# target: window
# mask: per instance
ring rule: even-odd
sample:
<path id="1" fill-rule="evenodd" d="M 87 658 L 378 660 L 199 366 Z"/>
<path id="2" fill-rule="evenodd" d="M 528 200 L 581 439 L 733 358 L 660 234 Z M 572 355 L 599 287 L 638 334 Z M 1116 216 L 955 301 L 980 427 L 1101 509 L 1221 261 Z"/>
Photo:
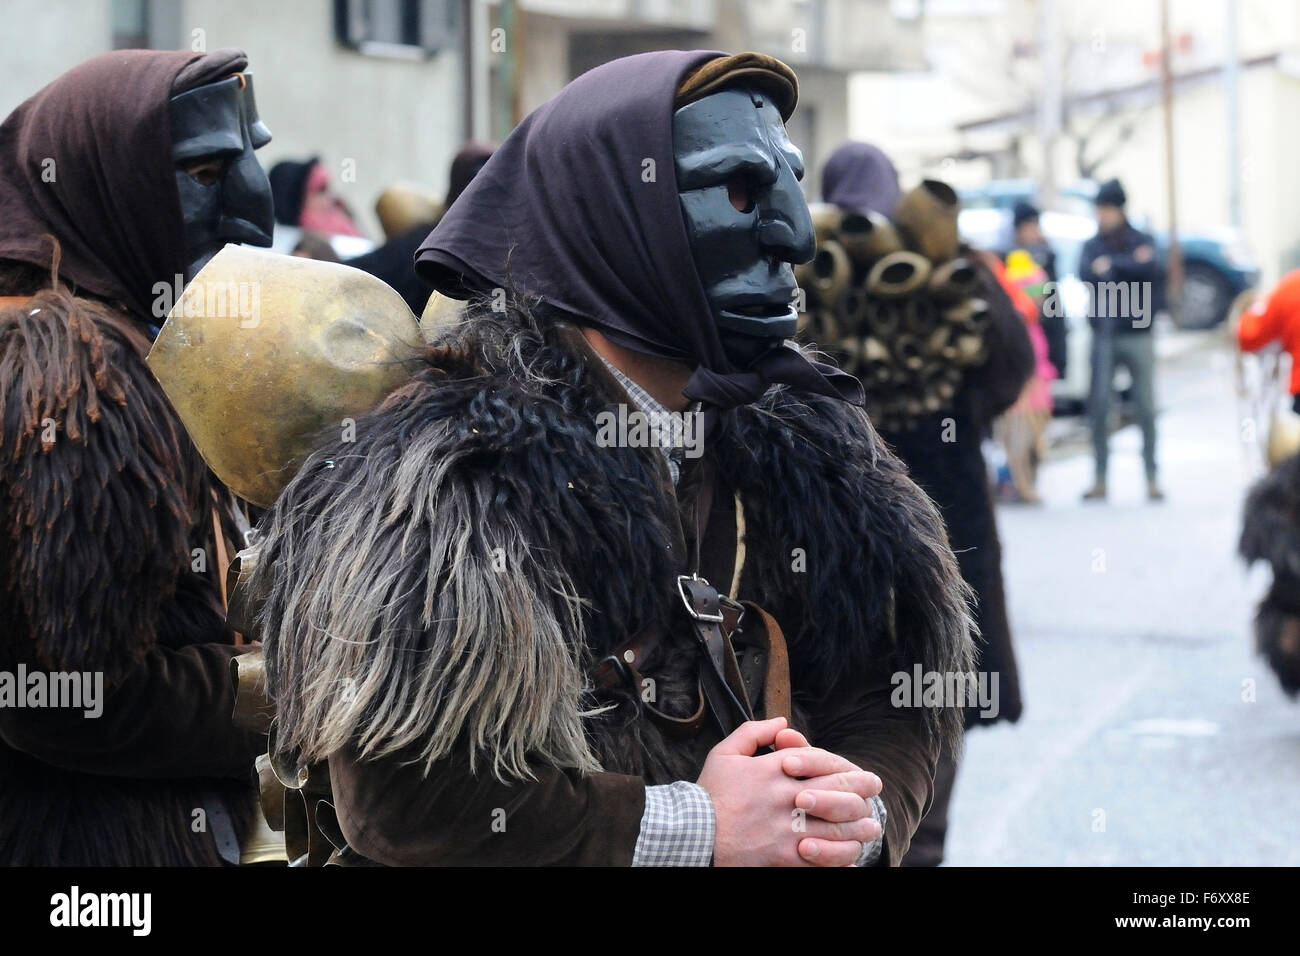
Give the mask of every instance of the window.
<path id="1" fill-rule="evenodd" d="M 438 52 L 454 41 L 459 0 L 335 0 L 335 32 L 338 42 L 363 54 L 404 58 L 424 58 Z"/>
<path id="2" fill-rule="evenodd" d="M 145 0 L 113 0 L 111 10 L 112 32 L 112 44 L 114 49 L 128 49 L 147 48 L 149 44 L 149 20 L 147 6 Z"/>

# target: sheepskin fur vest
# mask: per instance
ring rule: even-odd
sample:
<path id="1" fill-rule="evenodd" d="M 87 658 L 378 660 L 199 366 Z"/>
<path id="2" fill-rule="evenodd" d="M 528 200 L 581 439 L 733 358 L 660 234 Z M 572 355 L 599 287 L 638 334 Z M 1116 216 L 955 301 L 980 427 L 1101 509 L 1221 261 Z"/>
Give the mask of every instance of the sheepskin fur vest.
<path id="1" fill-rule="evenodd" d="M 1251 490 L 1246 501 L 1239 553 L 1250 563 L 1262 560 L 1270 565 L 1273 575 L 1271 587 L 1260 603 L 1255 620 L 1256 648 L 1267 660 L 1286 693 L 1293 698 L 1300 695 L 1300 458 L 1300 454 L 1282 461 L 1261 478 Z"/>
<path id="2" fill-rule="evenodd" d="M 221 487 L 207 470 L 144 360 L 150 344 L 139 319 L 99 300 L 74 295 L 41 270 L 0 260 L 0 294 L 32 297 L 20 306 L 0 303 L 0 668 L 12 672 L 20 663 L 34 669 L 101 673 L 116 712 L 144 712 L 151 702 L 115 688 L 154 648 L 230 642 L 217 589 L 215 560 L 197 571 L 194 554 L 212 555 L 213 505 Z M 106 743 L 98 772 L 78 772 L 37 757 L 42 741 L 23 738 L 21 747 L 0 741 L 0 865 L 220 865 L 211 835 L 193 832 L 194 811 L 217 794 L 242 831 L 253 817 L 249 785 L 220 780 L 170 779 L 160 770 L 134 778 L 115 764 L 113 740 Z M 123 728 L 122 749 L 142 748 L 136 727 Z M 21 726 L 22 710 L 5 715 Z"/>
<path id="3" fill-rule="evenodd" d="M 676 495 L 659 448 L 602 447 L 598 417 L 628 399 L 576 330 L 517 305 L 503 312 L 475 310 L 434 338 L 417 373 L 347 434 L 323 440 L 263 521 L 261 553 L 252 580 L 281 747 L 313 763 L 350 744 L 364 756 L 414 755 L 430 764 L 458 748 L 502 779 L 527 777 L 529 763 L 642 775 L 651 784 L 695 777 L 702 754 L 669 741 L 641 712 L 634 691 L 596 698 L 589 679 L 592 666 L 649 623 L 672 635 L 639 668 L 658 682 L 658 708 L 680 716 L 696 707 L 696 654 L 689 631 L 673 614 L 680 561 L 672 542 L 681 536 L 701 461 L 719 476 L 713 499 L 737 508 L 745 557 L 734 597 L 755 602 L 777 618 L 788 644 L 795 706 L 812 704 L 844 673 L 882 664 L 939 671 L 970 670 L 971 648 L 968 599 L 936 511 L 875 434 L 863 410 L 840 402 L 775 386 L 759 403 L 720 414 L 698 461 L 687 460 Z M 931 730 L 951 737 L 961 726 L 957 709 L 935 708 Z"/>

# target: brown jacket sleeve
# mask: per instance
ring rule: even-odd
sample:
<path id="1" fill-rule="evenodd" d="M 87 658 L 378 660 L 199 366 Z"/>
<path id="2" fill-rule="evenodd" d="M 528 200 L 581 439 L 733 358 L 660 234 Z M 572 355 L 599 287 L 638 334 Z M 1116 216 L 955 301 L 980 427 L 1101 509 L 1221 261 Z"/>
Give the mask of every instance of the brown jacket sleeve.
<path id="1" fill-rule="evenodd" d="M 254 758 L 266 749 L 265 735 L 236 730 L 231 721 L 235 694 L 229 672 L 229 660 L 250 648 L 208 642 L 177 649 L 157 647 L 112 687 L 104 687 L 101 716 L 87 719 L 81 709 L 28 709 L 0 708 L 0 736 L 8 745 L 51 765 L 80 772 L 138 778 L 207 777 L 250 779 Z"/>
<path id="2" fill-rule="evenodd" d="M 377 760 L 358 760 L 354 751 L 348 750 L 330 757 L 329 767 L 338 821 L 348 844 L 368 859 L 391 866 L 431 865 L 472 866 L 631 866 L 645 803 L 645 787 L 642 778 L 608 773 L 582 775 L 574 771 L 535 767 L 536 780 L 502 784 L 480 767 L 475 775 L 459 757 L 436 762 L 426 777 L 422 763 L 404 763 L 397 755 Z"/>
<path id="3" fill-rule="evenodd" d="M 843 677 L 827 696 L 825 705 L 810 715 L 812 744 L 840 755 L 882 778 L 882 797 L 887 813 L 884 848 L 881 861 L 896 867 L 910 846 L 910 841 L 930 803 L 940 744 L 926 728 L 923 708 L 895 707 L 891 702 L 892 687 L 887 672 L 874 672 Z"/>

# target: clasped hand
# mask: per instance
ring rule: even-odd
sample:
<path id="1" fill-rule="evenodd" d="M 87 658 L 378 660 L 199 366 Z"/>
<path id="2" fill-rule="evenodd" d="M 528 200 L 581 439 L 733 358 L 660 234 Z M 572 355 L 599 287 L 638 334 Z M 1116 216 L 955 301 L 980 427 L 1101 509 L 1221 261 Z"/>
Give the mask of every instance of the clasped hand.
<path id="1" fill-rule="evenodd" d="M 804 735 L 790 728 L 784 716 L 768 720 L 746 722 L 710 751 L 697 782 L 709 793 L 714 805 L 716 824 L 714 863 L 719 866 L 850 866 L 858 859 L 863 846 L 880 836 L 881 826 L 873 817 L 870 799 L 882 790 L 880 778 L 832 752 L 810 746 Z M 760 748 L 775 746 L 775 752 L 759 754 Z"/>

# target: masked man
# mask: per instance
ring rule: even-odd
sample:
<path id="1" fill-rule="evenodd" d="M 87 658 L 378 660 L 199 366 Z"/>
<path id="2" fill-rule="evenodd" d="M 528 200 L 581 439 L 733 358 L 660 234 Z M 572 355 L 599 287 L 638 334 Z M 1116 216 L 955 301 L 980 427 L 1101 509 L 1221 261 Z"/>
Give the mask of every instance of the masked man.
<path id="1" fill-rule="evenodd" d="M 472 301 L 458 321 L 439 330 L 419 372 L 356 425 L 355 441 L 328 442 L 306 461 L 271 511 L 249 593 L 257 594 L 280 751 L 299 762 L 328 761 L 339 833 L 352 851 L 384 864 L 897 864 L 928 801 L 939 745 L 960 729 L 960 710 L 897 688 L 918 675 L 968 670 L 971 650 L 964 592 L 937 513 L 872 431 L 854 378 L 808 358 L 787 340 L 795 331 L 793 264 L 813 255 L 812 221 L 798 187 L 803 161 L 783 129 L 798 97 L 794 73 L 768 56 L 670 51 L 615 60 L 578 78 L 514 130 L 423 245 L 416 269 L 441 292 Z"/>
<path id="2" fill-rule="evenodd" d="M 941 275 L 945 260 L 968 262 L 973 269 L 970 293 L 987 308 L 981 359 L 969 364 L 943 349 L 926 356 L 928 374 L 947 376 L 954 387 L 909 415 L 899 414 L 890 406 L 909 394 L 909 380 L 901 373 L 882 380 L 867 373 L 870 405 L 883 407 L 876 426 L 917 483 L 939 508 L 963 577 L 975 596 L 979 677 L 986 696 L 966 708 L 966 727 L 1019 718 L 1022 702 L 1003 585 L 1000 544 L 982 444 L 995 419 L 1015 402 L 1033 369 L 1034 355 L 1023 321 L 992 270 L 975 251 L 958 243 L 956 207 L 932 220 L 916 214 L 913 202 L 925 189 L 903 194 L 894 165 L 877 146 L 847 142 L 830 154 L 823 174 L 824 198 L 848 215 L 884 217 L 920 248 L 935 248 L 924 240 L 948 231 L 951 248 L 942 255 L 934 254 L 933 273 Z M 867 334 L 892 346 L 895 356 L 905 336 L 919 337 L 909 322 L 927 313 L 936 316 L 947 296 L 930 281 L 905 296 L 877 294 L 872 288 L 872 277 L 879 269 L 855 262 L 855 274 L 865 276 L 861 332 L 846 314 L 840 326 L 847 334 Z M 932 807 L 916 833 L 904 866 L 936 866 L 942 861 L 949 803 L 957 771 L 958 753 L 945 749 L 939 760 Z M 994 256 L 991 267 L 1001 269 Z"/>
<path id="3" fill-rule="evenodd" d="M 227 49 L 207 56 L 184 52 L 121 51 L 97 57 L 66 73 L 14 110 L 0 127 L 0 470 L 0 860 L 7 865 L 185 865 L 238 861 L 238 839 L 250 815 L 249 764 L 265 740 L 233 727 L 230 661 L 241 651 L 224 622 L 220 559 L 231 524 L 229 497 L 209 474 L 142 359 L 176 290 L 227 242 L 271 243 L 270 187 L 252 151 L 271 138 L 257 116 L 244 54 Z"/>

